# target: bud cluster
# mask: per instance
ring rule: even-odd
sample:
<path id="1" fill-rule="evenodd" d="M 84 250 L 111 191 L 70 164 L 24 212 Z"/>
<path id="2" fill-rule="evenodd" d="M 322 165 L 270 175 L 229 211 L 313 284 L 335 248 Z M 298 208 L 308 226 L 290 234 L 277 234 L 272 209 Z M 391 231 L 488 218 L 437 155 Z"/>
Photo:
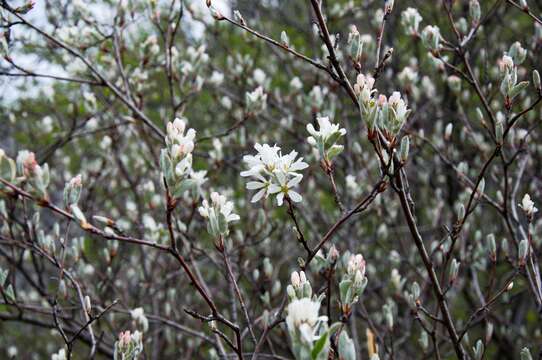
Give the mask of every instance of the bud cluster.
<path id="1" fill-rule="evenodd" d="M 370 136 L 375 130 L 375 128 L 382 130 L 385 136 L 391 140 L 395 138 L 403 126 L 411 110 L 407 108 L 405 101 L 401 98 L 401 94 L 396 91 L 388 98 L 382 94 L 376 96 L 377 89 L 373 89 L 375 79 L 369 75 L 358 74 L 354 89 L 361 107 L 361 115 L 367 125 Z"/>
<path id="2" fill-rule="evenodd" d="M 48 200 L 47 189 L 50 181 L 49 168 L 46 163 L 41 167 L 36 160 L 34 153 L 26 150 L 18 152 L 16 163 L 18 172 L 27 180 L 36 196 L 43 200 Z"/>
<path id="3" fill-rule="evenodd" d="M 210 196 L 211 201 L 210 205 L 206 199 L 203 199 L 202 206 L 198 208 L 199 214 L 207 220 L 207 230 L 213 237 L 217 238 L 221 236 L 226 236 L 229 232 L 228 223 L 239 220 L 240 219 L 239 215 L 233 213 L 233 201 L 227 201 L 226 197 L 216 192 L 212 192 Z"/>
<path id="4" fill-rule="evenodd" d="M 527 81 L 518 82 L 517 71 L 517 67 L 525 60 L 527 52 L 526 50 L 522 48 L 520 43 L 516 41 L 510 48 L 507 54 L 503 56 L 499 63 L 500 70 L 503 75 L 503 79 L 500 86 L 500 90 L 505 99 L 505 106 L 510 109 L 512 102 L 517 95 L 528 86 L 529 82 Z"/>
<path id="5" fill-rule="evenodd" d="M 115 342 L 114 349 L 114 360 L 133 360 L 137 359 L 138 355 L 142 353 L 143 350 L 142 333 L 138 331 L 132 333 L 129 331 L 124 331 L 119 334 L 119 338 L 117 342 Z"/>
<path id="6" fill-rule="evenodd" d="M 366 269 L 366 262 L 361 254 L 351 255 L 346 266 L 346 271 L 339 285 L 340 291 L 340 300 L 343 314 L 346 318 L 350 315 L 353 304 L 357 302 L 365 289 L 368 281 L 365 275 Z"/>
<path id="7" fill-rule="evenodd" d="M 185 119 L 176 118 L 174 121 L 167 124 L 167 134 L 165 138 L 166 144 L 166 148 L 162 149 L 160 157 L 160 166 L 170 192 L 171 196 L 178 199 L 186 190 L 194 190 L 196 182 L 193 178 L 194 172 L 192 168 L 192 153 L 194 149 L 194 140 L 197 132 L 191 128 L 185 134 L 185 130 L 187 126 Z"/>

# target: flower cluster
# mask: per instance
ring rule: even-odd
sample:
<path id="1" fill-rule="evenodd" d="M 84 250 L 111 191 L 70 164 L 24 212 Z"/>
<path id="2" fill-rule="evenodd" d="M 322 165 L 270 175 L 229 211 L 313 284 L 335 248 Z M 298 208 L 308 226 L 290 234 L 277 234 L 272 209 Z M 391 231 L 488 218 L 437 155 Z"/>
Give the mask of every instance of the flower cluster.
<path id="1" fill-rule="evenodd" d="M 198 210 L 201 216 L 208 220 L 207 230 L 213 237 L 226 236 L 229 232 L 228 223 L 239 220 L 240 219 L 239 215 L 233 213 L 233 201 L 227 201 L 226 197 L 216 192 L 212 192 L 210 197 L 211 201 L 211 205 L 206 199 L 203 200 L 202 205 Z"/>
<path id="2" fill-rule="evenodd" d="M 257 155 L 244 155 L 243 160 L 249 169 L 245 171 L 241 172 L 241 176 L 254 178 L 257 181 L 250 181 L 246 184 L 246 188 L 250 190 L 258 190 L 256 194 L 252 197 L 252 202 L 256 202 L 264 197 L 266 198 L 271 194 L 276 194 L 277 204 L 281 207 L 285 196 L 295 202 L 299 202 L 303 199 L 300 194 L 293 190 L 300 182 L 303 176 L 297 172 L 308 167 L 308 163 L 302 162 L 303 158 L 296 159 L 298 154 L 295 150 L 286 155 L 282 155 L 280 147 L 266 144 L 257 144 L 254 146 L 257 151 Z"/>
<path id="3" fill-rule="evenodd" d="M 245 95 L 245 100 L 246 104 L 247 112 L 254 115 L 264 111 L 267 106 L 267 95 L 264 91 L 263 86 L 258 86 L 255 90 L 251 92 L 247 92 Z"/>
<path id="4" fill-rule="evenodd" d="M 368 75 L 358 74 L 354 89 L 361 107 L 361 114 L 368 127 L 370 134 L 377 128 L 383 131 L 389 139 L 393 139 L 399 132 L 403 126 L 410 112 L 406 105 L 405 101 L 401 98 L 401 94 L 396 91 L 388 98 L 381 94 L 376 98 L 376 91 L 373 87 L 375 79 Z"/>
<path id="5" fill-rule="evenodd" d="M 292 349 L 297 360 L 312 358 L 313 359 L 327 359 L 329 348 L 329 333 L 327 323 L 327 317 L 318 315 L 321 303 L 321 299 L 312 298 L 312 288 L 303 271 L 298 273 L 294 271 L 291 276 L 291 284 L 288 285 L 287 290 L 290 302 L 287 308 L 287 313 L 286 322 L 288 330 L 292 343 Z M 324 342 L 321 347 L 317 346 L 320 340 Z"/>
<path id="6" fill-rule="evenodd" d="M 27 179 L 35 194 L 41 199 L 48 200 L 47 190 L 50 180 L 48 163 L 40 166 L 36 160 L 34 153 L 24 150 L 18 153 L 16 161 L 17 171 L 26 179 Z"/>
<path id="7" fill-rule="evenodd" d="M 421 36 L 422 42 L 426 48 L 428 48 L 432 53 L 437 54 L 440 48 L 440 44 L 441 38 L 440 29 L 436 26 L 427 25 L 423 30 Z"/>
<path id="8" fill-rule="evenodd" d="M 366 267 L 366 262 L 361 254 L 351 255 L 346 266 L 346 271 L 339 285 L 340 291 L 340 301 L 341 301 L 343 316 L 344 314 L 347 318 L 351 312 L 352 305 L 357 302 L 364 290 L 367 284 L 367 279 L 365 275 Z"/>
<path id="9" fill-rule="evenodd" d="M 291 284 L 288 285 L 286 290 L 290 300 L 292 301 L 296 299 L 309 298 L 312 296 L 312 288 L 310 283 L 307 279 L 304 271 L 297 272 L 295 270 L 291 275 Z"/>
<path id="10" fill-rule="evenodd" d="M 539 210 L 534 206 L 534 202 L 532 201 L 530 195 L 526 193 L 522 199 L 522 201 L 520 205 L 519 203 L 519 207 L 524 211 L 528 218 L 532 218 L 535 213 Z"/>
<path id="11" fill-rule="evenodd" d="M 332 124 L 329 119 L 329 117 L 318 117 L 317 120 L 319 126 L 319 130 L 316 130 L 312 124 L 307 124 L 307 130 L 311 136 L 307 138 L 309 144 L 316 148 L 321 158 L 325 161 L 329 161 L 334 157 L 340 154 L 343 150 L 344 146 L 335 144 L 339 138 L 345 135 L 347 131 L 343 128 L 340 128 L 338 124 Z"/>
<path id="12" fill-rule="evenodd" d="M 191 128 L 185 132 L 187 125 L 185 119 L 176 118 L 174 121 L 167 124 L 167 133 L 165 138 L 166 144 L 166 148 L 161 150 L 160 165 L 171 195 L 175 198 L 180 197 L 186 190 L 197 190 L 198 185 L 206 180 L 201 178 L 201 174 L 192 170 L 192 152 L 194 149 L 194 140 L 197 132 Z"/>
<path id="13" fill-rule="evenodd" d="M 413 35 L 418 35 L 418 31 L 419 25 L 422 20 L 422 18 L 417 9 L 409 7 L 401 13 L 401 23 L 406 29 L 408 34 Z"/>
<path id="14" fill-rule="evenodd" d="M 66 350 L 64 349 L 60 349 L 59 351 L 51 356 L 51 360 L 66 360 L 67 358 Z"/>
<path id="15" fill-rule="evenodd" d="M 78 175 L 73 178 L 66 184 L 63 195 L 64 199 L 64 205 L 69 206 L 73 204 L 77 204 L 78 200 L 79 200 L 82 188 L 82 175 Z"/>
<path id="16" fill-rule="evenodd" d="M 130 331 L 120 332 L 118 341 L 114 344 L 114 360 L 135 360 L 141 354 L 143 350 L 142 335 L 138 330 L 132 333 Z"/>
<path id="17" fill-rule="evenodd" d="M 141 307 L 134 309 L 130 311 L 130 314 L 132 318 L 136 323 L 137 325 L 141 327 L 142 331 L 145 332 L 147 331 L 149 326 L 147 317 L 146 317 L 144 313 L 144 309 Z"/>
<path id="18" fill-rule="evenodd" d="M 286 324 L 292 341 L 292 348 L 296 359 L 327 359 L 329 351 L 329 337 L 327 331 L 327 316 L 319 316 L 320 302 L 311 300 L 310 298 L 295 299 L 288 305 L 287 310 Z M 315 346 L 321 338 L 324 342 L 324 346 L 320 349 Z M 317 350 L 316 356 L 310 356 Z"/>
<path id="19" fill-rule="evenodd" d="M 513 100 L 518 94 L 528 86 L 529 82 L 527 81 L 518 82 L 517 73 L 517 66 L 523 62 L 526 56 L 526 50 L 522 48 L 519 42 L 515 42 L 511 47 L 507 54 L 503 56 L 499 63 L 499 67 L 503 75 L 503 79 L 500 86 L 500 90 L 505 99 L 505 107 L 510 108 Z"/>

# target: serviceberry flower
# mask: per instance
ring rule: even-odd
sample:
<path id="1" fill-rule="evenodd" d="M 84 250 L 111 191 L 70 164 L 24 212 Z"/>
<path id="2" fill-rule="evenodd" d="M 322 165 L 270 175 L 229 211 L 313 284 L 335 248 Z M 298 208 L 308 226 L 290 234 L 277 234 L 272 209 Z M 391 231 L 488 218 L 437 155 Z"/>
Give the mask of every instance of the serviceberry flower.
<path id="1" fill-rule="evenodd" d="M 192 153 L 194 149 L 194 142 L 196 134 L 195 130 L 191 128 L 186 131 L 187 127 L 187 123 L 186 119 L 176 118 L 174 121 L 167 124 L 167 133 L 165 138 L 166 148 L 161 150 L 160 161 L 160 165 L 171 194 L 174 197 L 180 197 L 186 190 L 193 190 L 195 185 L 199 179 L 198 174 L 193 171 L 192 166 Z"/>
<path id="2" fill-rule="evenodd" d="M 505 105 L 507 109 L 511 108 L 513 99 L 524 89 L 528 86 L 529 82 L 527 81 L 518 82 L 517 69 L 517 65 L 514 60 L 515 57 L 517 61 L 523 61 L 526 55 L 522 51 L 521 45 L 514 47 L 508 53 L 513 55 L 504 55 L 499 62 L 499 68 L 504 75 L 500 86 L 500 90 L 505 99 Z"/>
<path id="3" fill-rule="evenodd" d="M 318 132 L 311 123 L 307 125 L 307 131 L 312 135 L 307 138 L 308 143 L 318 150 L 320 157 L 325 160 L 329 160 L 341 153 L 344 147 L 341 145 L 336 145 L 336 143 L 340 137 L 345 135 L 347 131 L 343 128 L 340 128 L 338 124 L 332 124 L 329 119 L 329 117 L 318 117 L 317 120 L 319 127 Z"/>
<path id="4" fill-rule="evenodd" d="M 121 360 L 137 359 L 138 355 L 142 353 L 143 350 L 142 333 L 136 330 L 133 334 L 129 331 L 120 332 L 118 341 L 114 344 L 114 359 L 123 359 Z"/>
<path id="5" fill-rule="evenodd" d="M 66 350 L 64 349 L 60 349 L 56 354 L 54 354 L 51 356 L 51 360 L 65 360 L 67 359 Z"/>
<path id="6" fill-rule="evenodd" d="M 266 144 L 263 145 L 257 144 L 254 146 L 257 151 L 257 155 L 245 155 L 243 160 L 249 169 L 240 173 L 241 177 L 250 177 L 255 179 L 255 181 L 250 181 L 246 184 L 246 188 L 250 190 L 258 190 L 251 200 L 251 202 L 256 202 L 264 197 L 266 198 L 271 194 L 276 194 L 277 204 L 281 207 L 285 196 L 295 202 L 299 202 L 303 199 L 300 194 L 293 190 L 300 182 L 303 176 L 297 172 L 308 167 L 308 163 L 302 162 L 303 158 L 297 159 L 298 152 L 293 151 L 286 155 L 282 155 L 280 147 Z"/>
<path id="7" fill-rule="evenodd" d="M 531 199 L 530 195 L 526 193 L 522 199 L 521 205 L 520 203 L 519 206 L 526 214 L 529 218 L 533 218 L 531 217 L 539 210 L 534 206 L 534 202 Z"/>
<path id="8" fill-rule="evenodd" d="M 144 310 L 141 306 L 130 311 L 130 314 L 132 318 L 137 324 L 141 326 L 143 332 L 146 332 L 148 329 L 149 323 L 148 325 L 148 320 L 144 313 Z"/>
<path id="9" fill-rule="evenodd" d="M 417 9 L 410 7 L 402 12 L 401 17 L 401 23 L 406 29 L 408 34 L 413 35 L 418 35 L 418 31 L 419 25 L 422 20 L 422 18 Z"/>
<path id="10" fill-rule="evenodd" d="M 434 53 L 438 52 L 440 47 L 440 42 L 441 40 L 440 29 L 436 26 L 427 25 L 423 30 L 421 36 L 422 41 L 425 46 Z"/>
<path id="11" fill-rule="evenodd" d="M 245 96 L 246 107 L 248 112 L 253 114 L 257 114 L 264 111 L 267 105 L 267 94 L 265 94 L 262 86 L 258 86 L 255 90 L 251 92 L 247 92 Z"/>
<path id="12" fill-rule="evenodd" d="M 41 199 L 48 200 L 47 189 L 50 181 L 49 168 L 48 164 L 46 163 L 42 166 L 38 164 L 34 153 L 26 150 L 23 150 L 18 153 L 16 161 L 16 165 L 18 172 L 28 180 L 35 194 Z"/>

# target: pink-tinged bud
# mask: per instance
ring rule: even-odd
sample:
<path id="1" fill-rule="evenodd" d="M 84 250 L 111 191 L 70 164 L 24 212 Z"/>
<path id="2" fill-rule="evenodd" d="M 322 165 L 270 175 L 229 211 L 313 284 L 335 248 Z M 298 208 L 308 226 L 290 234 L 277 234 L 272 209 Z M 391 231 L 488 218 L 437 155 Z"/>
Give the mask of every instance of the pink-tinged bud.
<path id="1" fill-rule="evenodd" d="M 378 105 L 381 106 L 385 105 L 387 101 L 387 99 L 385 95 L 381 94 L 380 94 L 378 98 Z"/>
<path id="2" fill-rule="evenodd" d="M 119 344 L 121 348 L 127 347 L 131 340 L 131 334 L 129 330 L 122 332 L 119 335 Z"/>
<path id="3" fill-rule="evenodd" d="M 300 271 L 300 278 L 301 284 L 305 284 L 303 283 L 307 282 L 306 276 L 304 272 L 305 271 Z"/>
<path id="4" fill-rule="evenodd" d="M 31 151 L 26 158 L 25 158 L 23 163 L 24 171 L 25 176 L 30 176 L 35 173 L 36 169 L 38 166 L 38 164 L 35 158 L 35 154 Z"/>
<path id="5" fill-rule="evenodd" d="M 295 271 L 291 273 L 291 283 L 294 288 L 296 288 L 300 286 L 301 282 L 299 274 Z"/>
<path id="6" fill-rule="evenodd" d="M 349 260 L 347 270 L 350 275 L 355 275 L 358 270 L 363 278 L 365 276 L 366 268 L 366 263 L 362 255 L 360 254 L 356 254 L 358 255 L 352 255 Z"/>
<path id="7" fill-rule="evenodd" d="M 71 187 L 77 187 L 82 186 L 82 177 L 79 173 L 78 175 L 70 180 L 70 182 L 69 182 Z"/>

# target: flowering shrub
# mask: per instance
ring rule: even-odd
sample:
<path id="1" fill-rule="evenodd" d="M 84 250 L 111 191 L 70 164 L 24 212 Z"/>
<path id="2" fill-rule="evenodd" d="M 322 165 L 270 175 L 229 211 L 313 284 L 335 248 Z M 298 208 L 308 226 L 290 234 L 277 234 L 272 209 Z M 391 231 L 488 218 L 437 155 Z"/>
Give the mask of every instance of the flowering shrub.
<path id="1" fill-rule="evenodd" d="M 539 258 L 542 249 L 540 216 L 541 112 L 542 4 L 534 0 L 487 0 L 400 1 L 92 0 L 1 0 L 0 5 L 0 309 L 0 359 L 294 359 L 298 360 L 411 359 L 537 359 L 541 353 L 542 280 Z"/>

